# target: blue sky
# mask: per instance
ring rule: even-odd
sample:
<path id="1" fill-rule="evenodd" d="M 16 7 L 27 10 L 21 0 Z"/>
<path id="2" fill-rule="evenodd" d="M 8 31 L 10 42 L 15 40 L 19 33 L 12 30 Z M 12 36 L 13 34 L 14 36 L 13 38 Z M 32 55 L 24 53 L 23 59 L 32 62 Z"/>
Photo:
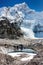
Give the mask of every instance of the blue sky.
<path id="1" fill-rule="evenodd" d="M 0 7 L 7 6 L 12 6 L 16 4 L 26 2 L 30 8 L 31 8 L 37 11 L 43 11 L 43 0 L 0 0 Z"/>

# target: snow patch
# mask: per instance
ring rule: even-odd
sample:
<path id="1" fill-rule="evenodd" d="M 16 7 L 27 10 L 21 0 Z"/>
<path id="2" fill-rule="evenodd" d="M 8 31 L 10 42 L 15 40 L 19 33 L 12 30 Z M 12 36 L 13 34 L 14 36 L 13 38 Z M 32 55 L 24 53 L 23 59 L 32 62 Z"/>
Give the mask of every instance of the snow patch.
<path id="1" fill-rule="evenodd" d="M 25 57 L 20 60 L 22 61 L 29 61 L 34 58 L 34 56 L 37 54 L 28 53 L 28 56 L 27 54 L 28 57 Z"/>

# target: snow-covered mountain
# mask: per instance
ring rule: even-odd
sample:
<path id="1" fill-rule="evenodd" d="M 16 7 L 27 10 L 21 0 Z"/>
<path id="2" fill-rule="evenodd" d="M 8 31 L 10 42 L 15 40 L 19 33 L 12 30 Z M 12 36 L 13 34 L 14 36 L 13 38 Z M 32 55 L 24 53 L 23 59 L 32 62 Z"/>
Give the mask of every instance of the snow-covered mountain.
<path id="1" fill-rule="evenodd" d="M 19 22 L 23 23 L 21 25 L 21 29 L 25 32 L 25 36 L 26 35 L 29 37 L 34 38 L 34 35 L 33 30 L 34 26 L 38 24 L 39 22 L 42 26 L 43 20 L 43 11 L 41 12 L 37 12 L 34 10 L 30 8 L 29 7 L 25 2 L 23 3 L 17 4 L 12 7 L 4 7 L 0 8 L 0 20 L 4 19 L 2 18 L 5 17 L 11 22 L 18 22 L 21 23 Z M 31 33 L 29 33 L 30 30 Z M 26 32 L 26 30 L 27 30 L 27 31 Z"/>
<path id="2" fill-rule="evenodd" d="M 37 12 L 34 10 L 29 8 L 29 7 L 25 2 L 23 3 L 14 5 L 13 7 L 4 7 L 0 8 L 0 19 L 2 16 L 6 17 L 13 22 L 13 21 L 17 20 L 18 21 L 22 19 L 25 20 L 37 20 L 39 23 L 39 21 L 43 21 L 42 18 L 43 20 L 43 11 L 41 12 Z"/>

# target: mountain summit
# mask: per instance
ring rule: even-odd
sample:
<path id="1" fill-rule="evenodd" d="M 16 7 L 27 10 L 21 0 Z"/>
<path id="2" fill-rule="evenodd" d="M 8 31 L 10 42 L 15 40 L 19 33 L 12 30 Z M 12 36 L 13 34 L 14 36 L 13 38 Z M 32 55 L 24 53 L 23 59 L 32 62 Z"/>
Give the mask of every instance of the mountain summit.
<path id="1" fill-rule="evenodd" d="M 16 21 L 18 27 L 20 27 L 24 32 L 24 34 L 32 38 L 34 38 L 34 31 L 33 33 L 34 26 L 38 24 L 39 22 L 42 26 L 43 20 L 43 11 L 41 12 L 37 12 L 29 7 L 25 2 L 23 3 L 17 4 L 12 7 L 4 7 L 0 8 L 0 21 L 5 20 L 6 20 L 7 17 L 7 19 L 10 23 L 11 25 L 13 23 L 13 25 Z M 9 26 L 11 27 L 13 26 Z M 31 36 L 30 34 L 31 32 Z M 27 30 L 27 31 L 26 32 L 26 30 Z"/>
<path id="2" fill-rule="evenodd" d="M 33 14 L 34 12 L 34 10 L 30 9 L 26 3 L 25 2 L 23 3 L 14 5 L 16 6 L 10 7 L 4 7 L 0 8 L 0 17 L 2 17 L 3 16 L 8 18 L 9 20 L 14 21 L 16 19 L 18 19 L 17 22 L 20 18 L 20 20 L 26 17 L 26 15 Z"/>

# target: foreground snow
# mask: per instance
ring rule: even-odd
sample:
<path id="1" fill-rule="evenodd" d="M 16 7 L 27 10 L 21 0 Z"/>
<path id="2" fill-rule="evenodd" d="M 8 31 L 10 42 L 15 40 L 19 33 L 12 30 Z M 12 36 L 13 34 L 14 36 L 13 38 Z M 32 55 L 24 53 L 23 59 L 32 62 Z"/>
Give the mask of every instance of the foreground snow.
<path id="1" fill-rule="evenodd" d="M 29 61 L 34 58 L 34 56 L 37 54 L 31 53 L 21 52 L 18 52 L 14 53 L 9 53 L 7 54 L 13 57 L 19 57 L 22 55 L 26 54 L 26 56 L 22 58 L 22 56 L 20 60 L 21 61 Z"/>
<path id="2" fill-rule="evenodd" d="M 22 61 L 29 61 L 34 58 L 34 56 L 37 54 L 29 53 L 26 55 L 29 57 L 25 57 L 20 60 Z"/>

